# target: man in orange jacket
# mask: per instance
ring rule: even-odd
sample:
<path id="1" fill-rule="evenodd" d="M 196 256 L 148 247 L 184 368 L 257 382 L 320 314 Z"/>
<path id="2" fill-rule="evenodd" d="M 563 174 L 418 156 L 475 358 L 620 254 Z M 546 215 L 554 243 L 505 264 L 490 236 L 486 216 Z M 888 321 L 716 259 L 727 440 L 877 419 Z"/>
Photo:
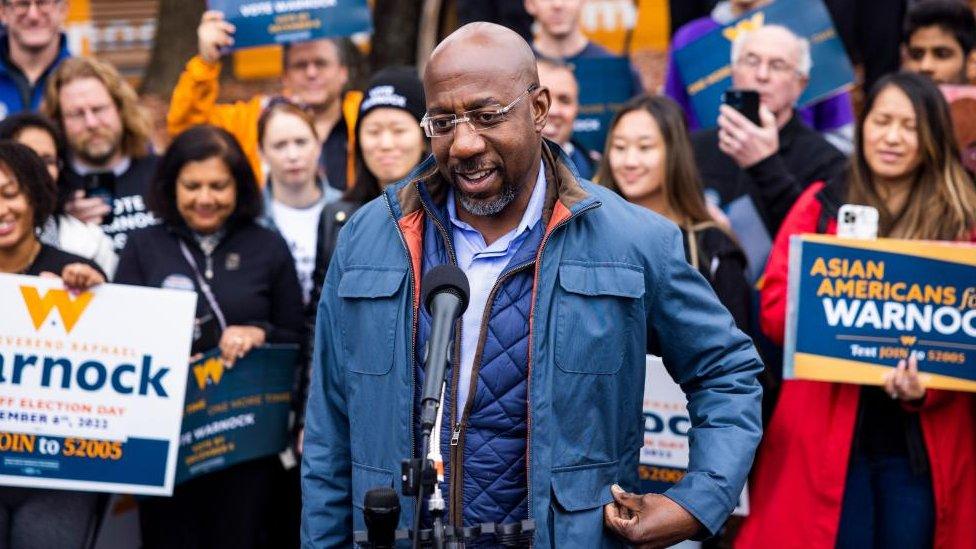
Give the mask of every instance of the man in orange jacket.
<path id="1" fill-rule="evenodd" d="M 348 51 L 338 39 L 329 38 L 286 45 L 283 52 L 282 95 L 310 110 L 316 122 L 316 131 L 323 143 L 320 164 L 330 185 L 340 190 L 352 185 L 355 118 L 361 98 L 361 92 L 342 93 L 349 80 Z M 222 11 L 206 11 L 202 17 L 198 30 L 199 53 L 188 62 L 173 92 L 166 123 L 172 136 L 194 125 L 208 123 L 224 128 L 236 137 L 247 155 L 260 183 L 264 185 L 264 171 L 258 154 L 257 119 L 272 97 L 259 95 L 249 100 L 226 104 L 217 104 L 222 53 L 234 43 L 235 26 L 225 20 Z"/>

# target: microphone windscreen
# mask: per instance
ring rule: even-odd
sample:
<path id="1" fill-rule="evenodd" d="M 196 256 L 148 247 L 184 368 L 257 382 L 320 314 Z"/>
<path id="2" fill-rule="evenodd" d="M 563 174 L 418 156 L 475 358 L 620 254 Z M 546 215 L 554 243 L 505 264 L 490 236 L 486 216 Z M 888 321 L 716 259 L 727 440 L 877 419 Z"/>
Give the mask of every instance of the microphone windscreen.
<path id="1" fill-rule="evenodd" d="M 470 293 L 468 280 L 464 272 L 455 265 L 445 264 L 433 268 L 425 274 L 421 282 L 422 302 L 429 312 L 430 306 L 430 300 L 436 295 L 444 291 L 449 291 L 455 294 L 461 301 L 461 313 L 466 309 Z"/>
<path id="2" fill-rule="evenodd" d="M 373 488 L 367 491 L 364 497 L 363 509 L 387 510 L 399 507 L 399 500 L 396 491 L 390 487 Z"/>

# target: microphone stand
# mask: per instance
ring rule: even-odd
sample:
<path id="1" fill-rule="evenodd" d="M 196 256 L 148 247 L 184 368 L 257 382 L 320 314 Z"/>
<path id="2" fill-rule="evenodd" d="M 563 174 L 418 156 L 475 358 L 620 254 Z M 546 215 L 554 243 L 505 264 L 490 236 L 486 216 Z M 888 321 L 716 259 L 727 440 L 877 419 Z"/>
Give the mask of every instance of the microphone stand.
<path id="1" fill-rule="evenodd" d="M 419 549 L 421 537 L 421 519 L 425 494 L 429 493 L 428 500 L 428 508 L 433 520 L 433 528 L 431 534 L 434 549 L 443 549 L 445 540 L 442 519 L 445 512 L 445 503 L 438 483 L 443 481 L 443 465 L 442 460 L 439 468 L 435 470 L 432 455 L 440 457 L 439 447 L 431 451 L 432 441 L 439 446 L 441 419 L 439 411 L 444 398 L 445 383 L 441 382 L 440 398 L 424 400 L 421 404 L 421 446 L 419 475 L 420 481 L 417 485 L 415 511 L 413 519 L 412 544 L 413 549 Z M 404 460 L 403 467 L 411 466 L 416 467 L 418 460 Z M 452 341 L 448 346 L 449 350 L 453 345 Z"/>

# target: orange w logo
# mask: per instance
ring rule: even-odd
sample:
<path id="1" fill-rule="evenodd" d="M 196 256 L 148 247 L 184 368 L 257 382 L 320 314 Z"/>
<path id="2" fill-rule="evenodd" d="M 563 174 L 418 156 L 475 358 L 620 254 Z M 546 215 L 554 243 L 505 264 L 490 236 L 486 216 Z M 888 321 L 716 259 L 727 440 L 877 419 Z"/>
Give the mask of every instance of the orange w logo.
<path id="1" fill-rule="evenodd" d="M 759 12 L 747 19 L 744 19 L 736 24 L 735 26 L 726 28 L 722 31 L 723 36 L 731 42 L 734 42 L 739 34 L 753 31 L 764 26 L 765 13 Z"/>
<path id="2" fill-rule="evenodd" d="M 71 331 L 90 302 L 93 296 L 90 292 L 84 292 L 73 298 L 65 289 L 49 289 L 42 298 L 36 287 L 20 286 L 21 292 L 35 329 L 39 329 L 49 315 L 52 309 L 58 309 L 66 331 Z"/>
<path id="3" fill-rule="evenodd" d="M 216 386 L 220 381 L 224 372 L 224 366 L 221 358 L 210 358 L 200 364 L 193 367 L 193 373 L 199 388 L 203 390 L 209 381 Z"/>

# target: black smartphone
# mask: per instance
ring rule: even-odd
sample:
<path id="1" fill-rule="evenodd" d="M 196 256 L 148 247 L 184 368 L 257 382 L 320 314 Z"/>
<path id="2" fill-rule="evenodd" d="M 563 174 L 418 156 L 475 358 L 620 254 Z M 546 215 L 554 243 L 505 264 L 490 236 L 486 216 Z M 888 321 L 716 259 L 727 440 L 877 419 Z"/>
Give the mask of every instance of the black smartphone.
<path id="1" fill-rule="evenodd" d="M 733 108 L 742 114 L 754 124 L 758 126 L 762 126 L 759 114 L 760 97 L 759 93 L 753 90 L 737 89 L 727 89 L 722 96 L 722 102 L 727 105 Z"/>
<path id="2" fill-rule="evenodd" d="M 114 172 L 92 172 L 84 176 L 84 190 L 86 198 L 98 198 L 103 200 L 109 207 L 109 212 L 103 217 L 102 224 L 107 225 L 112 223 L 114 216 L 114 204 L 116 180 Z"/>

